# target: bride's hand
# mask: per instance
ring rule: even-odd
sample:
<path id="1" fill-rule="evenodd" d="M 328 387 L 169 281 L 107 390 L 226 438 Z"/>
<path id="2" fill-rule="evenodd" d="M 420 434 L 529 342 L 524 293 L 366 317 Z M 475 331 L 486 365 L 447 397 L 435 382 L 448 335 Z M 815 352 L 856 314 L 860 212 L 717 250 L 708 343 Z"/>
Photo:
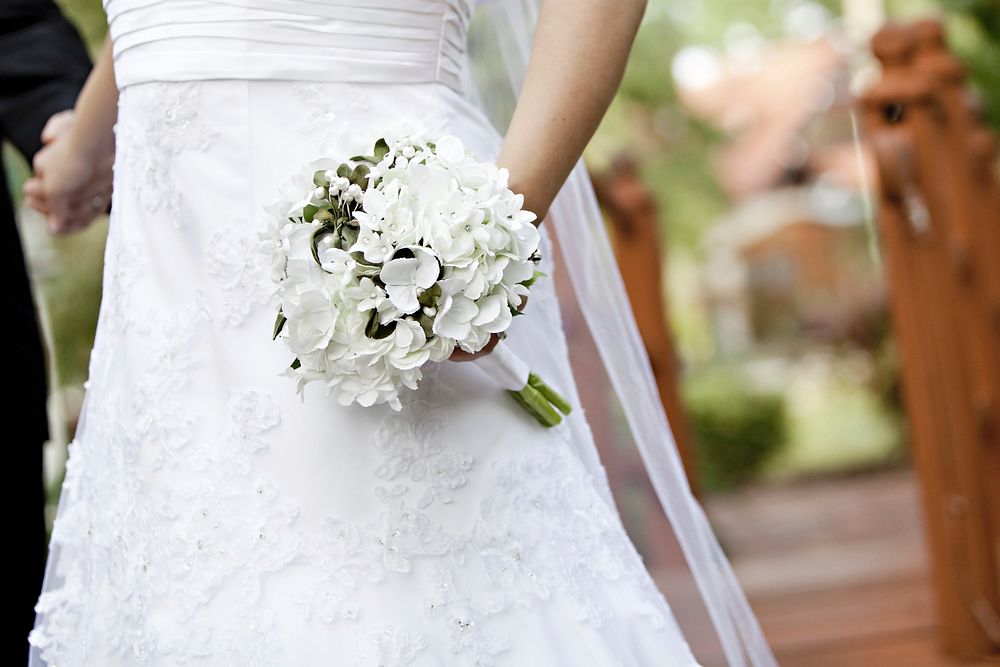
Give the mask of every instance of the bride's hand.
<path id="1" fill-rule="evenodd" d="M 473 361 L 492 352 L 501 339 L 500 334 L 492 334 L 490 340 L 483 349 L 475 353 L 470 353 L 465 351 L 460 348 L 456 347 L 449 358 L 450 361 L 456 361 L 460 362 Z"/>
<path id="2" fill-rule="evenodd" d="M 468 361 L 473 361 L 490 353 L 502 339 L 502 334 L 493 334 L 485 347 L 477 353 L 470 353 L 465 351 L 460 348 L 456 347 L 449 359 L 451 361 L 457 361 L 461 362 Z M 523 311 L 526 306 L 528 301 L 528 297 L 524 296 L 521 301 L 520 310 Z"/>
<path id="3" fill-rule="evenodd" d="M 42 137 L 45 144 L 33 160 L 34 176 L 25 183 L 23 189 L 26 203 L 45 215 L 49 231 L 55 234 L 64 234 L 79 230 L 90 224 L 96 216 L 107 210 L 112 188 L 113 151 L 105 149 L 99 153 L 80 149 L 75 141 L 73 111 L 67 111 L 54 115 L 45 126 Z"/>

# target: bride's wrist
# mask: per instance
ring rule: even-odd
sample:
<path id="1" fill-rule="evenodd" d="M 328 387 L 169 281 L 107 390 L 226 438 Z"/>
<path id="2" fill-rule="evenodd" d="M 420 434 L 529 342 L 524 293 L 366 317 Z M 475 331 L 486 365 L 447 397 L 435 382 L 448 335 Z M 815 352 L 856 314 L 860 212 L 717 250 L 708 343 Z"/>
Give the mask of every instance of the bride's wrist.
<path id="1" fill-rule="evenodd" d="M 547 214 L 551 202 L 545 202 L 543 197 L 537 193 L 527 184 L 523 184 L 512 174 L 508 182 L 508 186 L 511 191 L 524 197 L 524 209 L 533 213 L 537 216 L 534 222 L 536 226 L 540 225 Z"/>
<path id="2" fill-rule="evenodd" d="M 115 147 L 115 137 L 113 128 L 106 131 L 96 132 L 75 123 L 67 137 L 67 144 L 73 156 L 82 161 L 97 164 L 101 164 L 114 159 Z"/>

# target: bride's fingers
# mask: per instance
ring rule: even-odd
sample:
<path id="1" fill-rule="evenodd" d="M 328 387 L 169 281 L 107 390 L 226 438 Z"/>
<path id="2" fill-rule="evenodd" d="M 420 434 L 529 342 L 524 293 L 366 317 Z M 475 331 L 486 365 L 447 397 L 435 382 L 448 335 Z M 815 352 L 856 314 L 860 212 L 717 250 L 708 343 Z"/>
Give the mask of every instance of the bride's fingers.
<path id="1" fill-rule="evenodd" d="M 68 199 L 64 197 L 52 198 L 46 221 L 50 233 L 61 234 L 73 228 L 75 223 L 87 209 L 81 201 Z M 93 216 L 93 212 L 87 212 L 88 218 Z"/>
<path id="2" fill-rule="evenodd" d="M 455 349 L 449 359 L 449 360 L 458 362 L 473 361 L 481 356 L 488 354 L 494 349 L 501 339 L 500 334 L 492 334 L 490 340 L 483 349 L 475 353 L 470 353 L 465 351 L 460 348 Z"/>
<path id="3" fill-rule="evenodd" d="M 22 192 L 25 197 L 33 197 L 40 198 L 44 196 L 44 187 L 41 178 L 34 176 L 25 181 L 22 187 Z"/>
<path id="4" fill-rule="evenodd" d="M 43 198 L 28 197 L 24 197 L 24 204 L 38 213 L 43 215 L 47 215 L 52 211 Z"/>
<path id="5" fill-rule="evenodd" d="M 66 210 L 54 215 L 50 215 L 47 219 L 47 225 L 50 233 L 58 235 L 69 234 L 86 228 L 99 216 L 104 214 L 107 206 L 107 199 L 96 195 L 95 198 L 76 201 Z"/>
<path id="6" fill-rule="evenodd" d="M 82 210 L 72 212 L 68 215 L 64 216 L 50 216 L 46 219 L 48 231 L 54 235 L 66 235 L 80 230 L 88 226 L 93 220 L 93 214 L 86 213 Z"/>
<path id="7" fill-rule="evenodd" d="M 74 115 L 72 109 L 68 109 L 56 113 L 51 116 L 46 123 L 41 133 L 41 139 L 44 144 L 50 143 L 66 132 L 72 125 Z"/>
<path id="8" fill-rule="evenodd" d="M 25 204 L 30 207 L 43 214 L 47 214 L 51 211 L 42 181 L 36 177 L 31 177 L 22 187 L 22 192 Z"/>

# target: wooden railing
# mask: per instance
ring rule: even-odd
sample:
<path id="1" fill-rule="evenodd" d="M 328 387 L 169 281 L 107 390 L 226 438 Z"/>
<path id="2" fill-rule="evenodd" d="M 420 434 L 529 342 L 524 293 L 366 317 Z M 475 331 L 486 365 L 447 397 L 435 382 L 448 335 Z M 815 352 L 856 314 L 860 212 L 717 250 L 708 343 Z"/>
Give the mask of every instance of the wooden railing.
<path id="1" fill-rule="evenodd" d="M 895 335 L 899 351 L 912 450 L 922 492 L 939 622 L 939 640 L 944 651 L 955 656 L 982 657 L 1000 652 L 1000 425 L 1000 198 L 996 171 L 996 141 L 973 114 L 962 65 L 947 49 L 939 22 L 928 21 L 902 26 L 887 26 L 873 38 L 872 49 L 884 68 L 881 80 L 862 97 L 861 105 L 867 137 L 878 164 L 880 240 L 886 264 Z"/>

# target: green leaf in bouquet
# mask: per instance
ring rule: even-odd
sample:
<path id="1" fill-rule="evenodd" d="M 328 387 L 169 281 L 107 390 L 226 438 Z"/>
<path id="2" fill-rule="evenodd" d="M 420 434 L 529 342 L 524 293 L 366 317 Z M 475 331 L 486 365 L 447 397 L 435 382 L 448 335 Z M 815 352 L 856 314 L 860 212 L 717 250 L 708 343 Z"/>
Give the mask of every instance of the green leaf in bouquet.
<path id="1" fill-rule="evenodd" d="M 377 277 L 380 273 L 382 268 L 381 264 L 373 264 L 365 260 L 363 253 L 359 251 L 355 251 L 349 255 L 356 261 L 355 272 L 358 276 Z"/>
<path id="2" fill-rule="evenodd" d="M 434 318 L 422 312 L 420 312 L 416 319 L 418 323 L 424 331 L 424 333 L 428 340 L 434 336 L 433 328 Z"/>
<path id="3" fill-rule="evenodd" d="M 339 165 L 336 172 L 338 177 L 349 178 L 351 173 L 352 168 L 348 163 L 343 163 Z"/>
<path id="4" fill-rule="evenodd" d="M 325 224 L 334 222 L 334 214 L 330 208 L 326 207 L 320 207 L 318 211 L 313 216 L 313 220 Z"/>
<path id="5" fill-rule="evenodd" d="M 303 220 L 306 222 L 312 222 L 315 215 L 319 210 L 318 206 L 312 204 L 308 204 L 303 207 Z"/>
<path id="6" fill-rule="evenodd" d="M 312 254 L 316 263 L 321 265 L 321 260 L 319 256 L 319 244 L 325 237 L 336 234 L 336 228 L 332 225 L 324 225 L 320 227 L 312 234 L 311 245 Z"/>
<path id="7" fill-rule="evenodd" d="M 366 327 L 366 335 L 370 338 L 378 340 L 383 339 L 392 334 L 396 327 L 396 322 L 392 321 L 385 324 L 380 323 L 377 311 L 372 310 L 372 315 Z"/>
<path id="8" fill-rule="evenodd" d="M 375 144 L 374 151 L 375 161 L 380 162 L 389 152 L 389 146 L 385 138 L 379 138 Z"/>
<path id="9" fill-rule="evenodd" d="M 301 366 L 301 361 L 297 358 L 295 359 L 294 359 L 290 365 L 290 369 L 296 370 L 300 368 Z"/>
<path id="10" fill-rule="evenodd" d="M 371 168 L 367 164 L 362 163 L 355 166 L 351 173 L 348 177 L 351 183 L 357 185 L 363 189 L 365 189 L 367 185 L 367 177 Z"/>
<path id="11" fill-rule="evenodd" d="M 524 315 L 524 311 L 514 307 L 515 306 L 508 305 L 510 311 L 512 316 L 519 316 Z"/>
<path id="12" fill-rule="evenodd" d="M 275 340 L 281 332 L 287 322 L 287 318 L 279 309 L 276 319 L 273 330 L 272 340 Z"/>
<path id="13" fill-rule="evenodd" d="M 351 257 L 360 265 L 365 265 L 367 266 L 380 268 L 381 265 L 368 261 L 364 256 L 363 252 L 359 251 L 355 251 L 351 253 Z"/>
<path id="14" fill-rule="evenodd" d="M 440 283 L 436 283 L 430 287 L 424 290 L 418 296 L 418 303 L 423 307 L 435 307 L 442 294 L 442 289 Z"/>
<path id="15" fill-rule="evenodd" d="M 312 179 L 313 184 L 319 187 L 329 187 L 329 180 L 325 176 L 326 170 L 318 170 L 314 172 Z"/>
<path id="16" fill-rule="evenodd" d="M 520 284 L 529 288 L 534 285 L 538 278 L 547 277 L 547 274 L 541 271 L 535 270 L 530 278 L 518 284 Z"/>
<path id="17" fill-rule="evenodd" d="M 342 243 L 342 247 L 346 249 L 352 247 L 357 241 L 360 232 L 359 228 L 342 223 L 339 228 L 339 232 Z"/>

